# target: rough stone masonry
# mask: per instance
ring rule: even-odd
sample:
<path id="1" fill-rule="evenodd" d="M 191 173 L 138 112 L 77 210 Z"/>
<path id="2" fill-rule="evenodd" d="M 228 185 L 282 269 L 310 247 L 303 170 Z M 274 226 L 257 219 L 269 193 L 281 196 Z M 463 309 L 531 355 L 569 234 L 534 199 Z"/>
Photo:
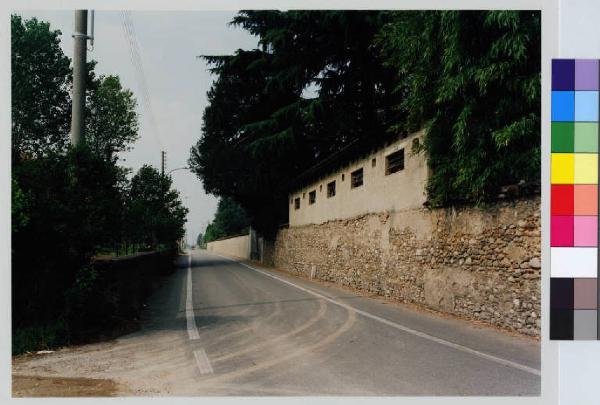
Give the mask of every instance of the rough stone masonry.
<path id="1" fill-rule="evenodd" d="M 418 304 L 431 309 L 485 322 L 506 329 L 533 336 L 540 336 L 540 197 L 535 197 L 495 203 L 482 208 L 473 207 L 413 210 L 364 215 L 350 219 L 331 221 L 322 224 L 293 227 L 280 230 L 274 243 L 272 262 L 275 267 L 308 277 L 313 277 L 392 298 L 402 302 Z"/>

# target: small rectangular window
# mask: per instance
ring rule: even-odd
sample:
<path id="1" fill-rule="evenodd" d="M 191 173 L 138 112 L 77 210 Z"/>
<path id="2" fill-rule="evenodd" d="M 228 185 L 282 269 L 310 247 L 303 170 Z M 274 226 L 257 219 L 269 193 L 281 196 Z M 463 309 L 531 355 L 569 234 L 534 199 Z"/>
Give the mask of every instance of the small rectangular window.
<path id="1" fill-rule="evenodd" d="M 295 198 L 294 202 L 294 206 L 297 211 L 300 207 L 300 198 L 298 197 L 296 198 Z"/>
<path id="2" fill-rule="evenodd" d="M 399 150 L 399 151 L 392 153 L 386 157 L 386 175 L 388 175 L 400 171 L 404 169 L 404 149 Z"/>
<path id="3" fill-rule="evenodd" d="M 355 188 L 363 185 L 363 169 L 361 168 L 351 173 L 351 188 Z"/>
<path id="4" fill-rule="evenodd" d="M 336 195 L 336 185 L 335 181 L 333 181 L 327 184 L 327 197 L 330 198 Z"/>
<path id="5" fill-rule="evenodd" d="M 316 190 L 312 190 L 314 191 L 309 192 L 309 205 L 311 205 L 315 203 L 316 201 Z"/>
<path id="6" fill-rule="evenodd" d="M 376 167 L 376 158 L 373 158 L 371 162 L 372 163 L 372 167 Z"/>

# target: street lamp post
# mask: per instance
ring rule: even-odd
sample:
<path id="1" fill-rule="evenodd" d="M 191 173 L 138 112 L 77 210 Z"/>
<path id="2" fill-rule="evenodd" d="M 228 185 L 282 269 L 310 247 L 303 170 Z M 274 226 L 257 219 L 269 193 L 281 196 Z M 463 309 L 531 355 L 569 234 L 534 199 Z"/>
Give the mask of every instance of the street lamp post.
<path id="1" fill-rule="evenodd" d="M 179 167 L 181 168 L 176 168 L 171 170 L 166 174 L 169 175 L 172 173 L 172 172 L 180 170 L 188 170 L 191 168 L 187 167 Z"/>

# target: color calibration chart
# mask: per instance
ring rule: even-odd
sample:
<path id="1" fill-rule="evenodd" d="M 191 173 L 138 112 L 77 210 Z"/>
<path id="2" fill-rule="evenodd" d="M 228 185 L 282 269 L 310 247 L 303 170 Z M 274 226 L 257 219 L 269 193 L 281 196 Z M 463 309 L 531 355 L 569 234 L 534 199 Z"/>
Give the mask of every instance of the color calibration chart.
<path id="1" fill-rule="evenodd" d="M 599 315 L 598 258 L 598 176 L 599 61 L 574 59 L 554 59 L 552 63 L 551 140 L 551 290 L 550 340 L 598 340 Z"/>

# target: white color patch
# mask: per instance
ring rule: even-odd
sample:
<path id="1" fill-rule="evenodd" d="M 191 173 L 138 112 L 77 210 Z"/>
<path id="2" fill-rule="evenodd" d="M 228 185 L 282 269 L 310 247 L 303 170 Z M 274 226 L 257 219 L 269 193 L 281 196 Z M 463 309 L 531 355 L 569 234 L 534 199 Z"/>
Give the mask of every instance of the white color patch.
<path id="1" fill-rule="evenodd" d="M 517 369 L 534 375 L 541 376 L 541 371 L 537 369 L 505 359 L 501 358 L 455 343 L 418 331 L 362 310 L 357 309 L 351 306 L 333 299 L 321 294 L 288 281 L 264 271 L 226 257 L 218 255 L 223 258 L 239 264 L 266 276 L 274 279 L 329 302 L 373 320 L 402 331 L 442 345 L 448 347 L 503 365 Z"/>
<path id="2" fill-rule="evenodd" d="M 597 277 L 597 256 L 598 252 L 597 248 L 567 247 L 551 247 L 551 277 L 584 278 L 593 278 Z"/>
<path id="3" fill-rule="evenodd" d="M 188 258 L 187 280 L 186 285 L 187 289 L 186 298 L 186 311 L 187 329 L 190 340 L 195 340 L 199 339 L 199 332 L 195 320 L 195 316 L 193 307 L 192 294 L 192 283 L 191 260 L 191 252 Z"/>
<path id="4" fill-rule="evenodd" d="M 194 351 L 194 356 L 199 370 L 202 375 L 207 374 L 213 374 L 213 369 L 204 349 L 199 349 L 201 350 Z"/>

